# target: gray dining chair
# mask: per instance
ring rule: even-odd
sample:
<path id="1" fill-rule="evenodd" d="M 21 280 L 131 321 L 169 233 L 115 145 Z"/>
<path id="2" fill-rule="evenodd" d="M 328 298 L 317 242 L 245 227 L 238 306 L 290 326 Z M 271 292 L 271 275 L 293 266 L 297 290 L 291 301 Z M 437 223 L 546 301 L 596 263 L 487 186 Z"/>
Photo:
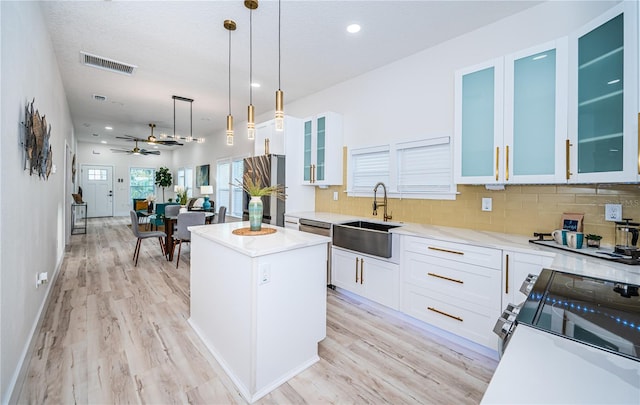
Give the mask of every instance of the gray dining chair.
<path id="1" fill-rule="evenodd" d="M 170 217 L 177 217 L 179 214 L 182 207 L 179 205 L 167 205 L 165 208 L 165 216 Z M 173 232 L 177 231 L 177 226 L 174 222 Z"/>
<path id="2" fill-rule="evenodd" d="M 224 223 L 226 220 L 226 207 L 224 206 L 220 206 L 219 209 L 217 216 L 217 220 L 216 223 Z"/>
<path id="3" fill-rule="evenodd" d="M 140 231 L 138 221 L 138 217 L 135 211 L 131 210 L 130 212 L 131 222 L 131 228 L 134 235 L 137 239 L 136 246 L 134 252 L 133 260 L 135 261 L 135 266 L 137 266 L 142 239 L 154 238 L 158 237 L 163 257 L 166 253 L 163 239 L 166 238 L 166 233 L 161 231 Z"/>
<path id="4" fill-rule="evenodd" d="M 188 229 L 189 226 L 204 225 L 205 223 L 205 212 L 196 212 L 193 211 L 189 212 L 185 212 L 178 214 L 177 221 L 177 231 L 173 235 L 174 240 L 178 243 L 178 253 L 176 261 L 176 268 L 178 268 L 181 251 L 182 242 L 186 242 L 189 243 L 191 238 L 191 233 Z"/>

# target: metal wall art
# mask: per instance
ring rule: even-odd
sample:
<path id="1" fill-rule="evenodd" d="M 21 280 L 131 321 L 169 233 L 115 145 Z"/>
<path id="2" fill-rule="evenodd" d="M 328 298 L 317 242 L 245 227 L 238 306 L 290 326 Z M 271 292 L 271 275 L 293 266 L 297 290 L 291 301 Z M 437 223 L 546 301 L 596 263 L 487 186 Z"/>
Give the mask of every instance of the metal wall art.
<path id="1" fill-rule="evenodd" d="M 25 128 L 24 137 L 22 144 L 24 147 L 24 169 L 29 171 L 30 175 L 36 174 L 43 179 L 47 180 L 51 172 L 52 164 L 52 151 L 50 143 L 51 125 L 47 124 L 45 116 L 41 117 L 38 110 L 34 111 L 35 98 L 31 103 L 27 104 L 25 111 L 25 120 L 23 124 Z"/>

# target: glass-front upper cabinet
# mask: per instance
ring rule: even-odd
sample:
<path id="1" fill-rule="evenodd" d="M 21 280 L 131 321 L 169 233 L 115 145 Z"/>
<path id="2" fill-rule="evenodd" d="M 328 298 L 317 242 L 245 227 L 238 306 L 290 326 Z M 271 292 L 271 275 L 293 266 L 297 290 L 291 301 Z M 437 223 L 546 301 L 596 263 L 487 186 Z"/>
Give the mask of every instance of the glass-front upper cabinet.
<path id="1" fill-rule="evenodd" d="M 500 159 L 503 137 L 503 58 L 499 58 L 457 71 L 455 77 L 455 141 L 454 179 L 457 184 L 489 184 L 502 182 L 504 167 L 500 163 Z"/>
<path id="2" fill-rule="evenodd" d="M 505 167 L 504 180 L 505 184 L 516 183 L 557 183 L 564 182 L 564 149 L 567 127 L 567 66 L 568 62 L 567 37 L 559 40 L 543 44 L 505 57 L 505 112 L 504 139 Z"/>
<path id="3" fill-rule="evenodd" d="M 570 182 L 611 182 L 638 181 L 638 130 L 637 126 L 638 100 L 638 66 L 637 1 L 625 1 L 579 31 L 571 38 L 571 69 L 573 73 L 570 84 L 569 137 L 566 147 L 566 179 Z"/>
<path id="4" fill-rule="evenodd" d="M 328 112 L 304 120 L 303 129 L 303 184 L 312 185 L 338 185 L 342 184 L 342 149 L 343 145 L 342 130 L 342 119 L 341 115 L 332 112 Z"/>

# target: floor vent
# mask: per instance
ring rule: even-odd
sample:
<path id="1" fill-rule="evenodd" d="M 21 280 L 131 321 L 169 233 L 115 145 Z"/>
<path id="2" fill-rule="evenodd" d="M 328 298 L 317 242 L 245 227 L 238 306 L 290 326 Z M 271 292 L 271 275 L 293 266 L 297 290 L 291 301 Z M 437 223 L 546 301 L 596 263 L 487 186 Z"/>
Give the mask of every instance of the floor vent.
<path id="1" fill-rule="evenodd" d="M 110 59 L 80 51 L 81 63 L 85 65 L 97 68 L 114 72 L 128 75 L 132 75 L 134 71 L 137 66 L 120 62 Z"/>

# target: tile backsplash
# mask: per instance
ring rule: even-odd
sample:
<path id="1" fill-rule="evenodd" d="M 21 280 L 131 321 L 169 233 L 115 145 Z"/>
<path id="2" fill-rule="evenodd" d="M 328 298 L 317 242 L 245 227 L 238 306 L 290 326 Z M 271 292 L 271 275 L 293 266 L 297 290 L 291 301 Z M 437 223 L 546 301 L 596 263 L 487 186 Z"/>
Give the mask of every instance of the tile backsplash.
<path id="1" fill-rule="evenodd" d="M 640 184 L 592 184 L 585 185 L 507 185 L 504 191 L 491 191 L 482 186 L 459 185 L 456 201 L 411 199 L 388 199 L 388 209 L 392 215 L 392 221 L 398 221 L 466 228 L 532 236 L 534 231 L 548 233 L 560 227 L 562 213 L 584 213 L 584 232 L 602 235 L 602 245 L 615 245 L 615 224 L 604 219 L 605 203 L 621 204 L 623 208 L 622 216 L 640 222 Z M 333 186 L 326 189 L 317 189 L 315 196 L 316 211 L 337 213 L 367 217 L 371 217 L 373 197 L 348 197 L 343 186 Z M 492 212 L 481 211 L 482 197 L 492 198 Z M 333 200 L 333 192 L 338 192 L 338 201 Z M 377 217 L 382 218 L 381 209 Z"/>

